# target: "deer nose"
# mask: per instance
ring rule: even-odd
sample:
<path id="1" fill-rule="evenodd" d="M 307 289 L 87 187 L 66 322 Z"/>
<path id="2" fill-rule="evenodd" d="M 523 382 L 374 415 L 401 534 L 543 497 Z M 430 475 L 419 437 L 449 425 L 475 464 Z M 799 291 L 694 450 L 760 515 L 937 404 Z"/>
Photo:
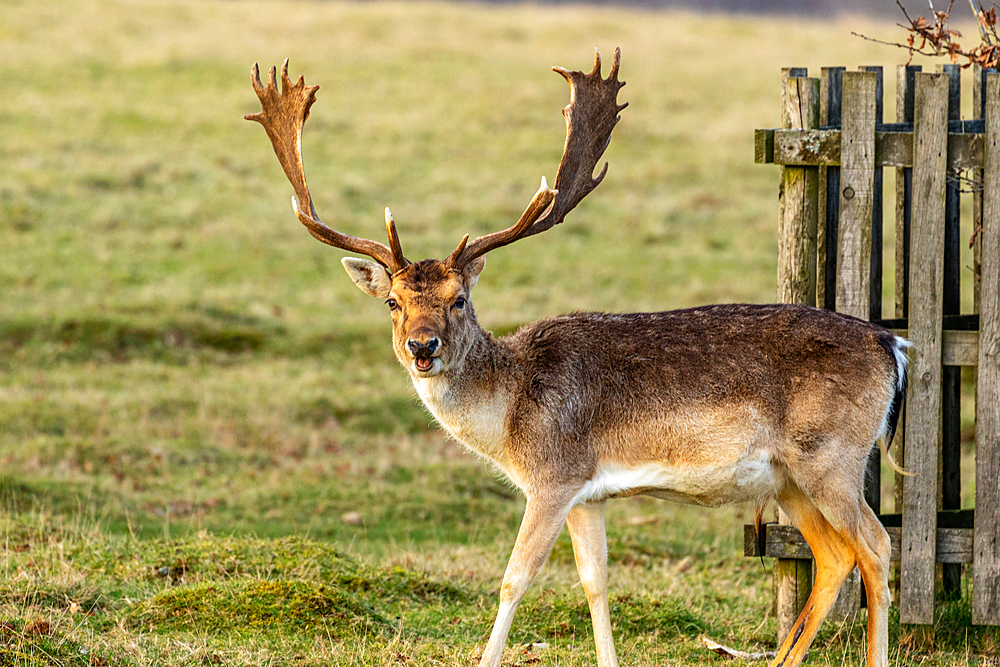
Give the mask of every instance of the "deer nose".
<path id="1" fill-rule="evenodd" d="M 433 355 L 438 348 L 440 343 L 438 338 L 432 337 L 424 342 L 422 342 L 416 339 L 410 339 L 407 343 L 407 347 L 414 356 L 423 356 L 428 357 Z"/>

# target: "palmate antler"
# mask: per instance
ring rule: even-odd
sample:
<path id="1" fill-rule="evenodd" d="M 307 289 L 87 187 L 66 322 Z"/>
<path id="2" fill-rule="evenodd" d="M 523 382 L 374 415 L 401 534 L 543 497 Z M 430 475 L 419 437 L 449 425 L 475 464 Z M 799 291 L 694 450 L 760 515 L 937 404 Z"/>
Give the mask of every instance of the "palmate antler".
<path id="1" fill-rule="evenodd" d="M 560 223 L 571 210 L 604 179 L 608 168 L 607 162 L 595 179 L 593 172 L 609 143 L 611 133 L 620 118 L 619 114 L 628 104 L 617 104 L 617 93 L 626 84 L 617 80 L 621 49 L 616 49 L 611 70 L 607 79 L 601 78 L 601 59 L 599 51 L 595 51 L 595 65 L 590 75 L 557 67 L 552 68 L 564 77 L 570 85 L 570 103 L 563 110 L 567 128 L 566 142 L 555 180 L 555 189 L 549 189 L 543 176 L 539 189 L 519 221 L 510 228 L 480 237 L 469 243 L 467 235 L 445 262 L 459 270 L 469 262 L 495 249 L 531 235 L 545 231 Z"/>
<path id="2" fill-rule="evenodd" d="M 283 62 L 281 75 L 282 91 L 278 92 L 275 67 L 269 69 L 267 88 L 260 81 L 258 65 L 254 64 L 251 71 L 251 81 L 262 106 L 262 112 L 246 115 L 245 119 L 260 122 L 269 136 L 276 155 L 294 190 L 293 208 L 299 220 L 315 238 L 329 245 L 368 256 L 380 263 L 392 274 L 406 267 L 410 262 L 403 256 L 393 220 L 388 208 L 385 213 L 386 227 L 390 245 L 341 233 L 330 228 L 318 218 L 307 186 L 301 156 L 301 133 L 319 86 L 305 86 L 302 76 L 293 85 L 287 74 L 288 59 Z"/>

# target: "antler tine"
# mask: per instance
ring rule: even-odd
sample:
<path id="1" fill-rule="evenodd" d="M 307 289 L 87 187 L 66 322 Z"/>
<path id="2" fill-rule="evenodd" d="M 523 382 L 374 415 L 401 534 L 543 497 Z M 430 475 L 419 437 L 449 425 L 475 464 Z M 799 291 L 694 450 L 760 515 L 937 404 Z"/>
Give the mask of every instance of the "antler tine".
<path id="1" fill-rule="evenodd" d="M 261 84 L 258 65 L 254 64 L 251 70 L 251 83 L 263 108 L 261 112 L 246 115 L 244 119 L 259 122 L 265 129 L 280 163 L 295 192 L 292 202 L 294 212 L 299 220 L 315 238 L 331 246 L 369 256 L 394 273 L 410 263 L 403 256 L 391 217 L 387 209 L 387 227 L 392 248 L 378 242 L 341 233 L 329 227 L 321 221 L 316 213 L 306 181 L 301 154 L 301 133 L 319 86 L 305 86 L 302 75 L 294 85 L 288 76 L 288 59 L 284 60 L 281 72 L 281 92 L 277 87 L 275 66 L 269 69 L 267 87 Z"/>
<path id="2" fill-rule="evenodd" d="M 456 249 L 445 262 L 449 266 L 460 270 L 466 263 L 494 249 L 513 242 L 521 238 L 536 220 L 548 211 L 557 195 L 557 191 L 550 189 L 542 176 L 541 185 L 517 223 L 507 229 L 479 237 L 468 244 L 468 234 L 464 237 Z"/>
<path id="3" fill-rule="evenodd" d="M 607 162 L 597 177 L 593 176 L 594 169 L 608 146 L 611 134 L 620 118 L 619 114 L 628 104 L 617 104 L 617 94 L 626 83 L 618 80 L 620 49 L 616 48 L 612 68 L 606 80 L 601 77 L 601 53 L 595 48 L 595 65 L 589 74 L 557 67 L 552 68 L 564 77 L 570 86 L 570 103 L 562 110 L 566 120 L 567 134 L 563 154 L 558 168 L 554 189 L 549 189 L 543 177 L 541 186 L 518 223 L 508 229 L 478 238 L 464 247 L 460 246 L 448 260 L 452 266 L 460 268 L 473 259 L 499 247 L 525 237 L 545 231 L 561 222 L 572 209 L 604 179 L 608 168 Z"/>
<path id="4" fill-rule="evenodd" d="M 401 247 L 391 210 L 387 207 L 385 209 L 385 219 L 387 235 L 389 240 L 389 248 L 392 254 L 394 262 L 401 268 L 407 266 L 410 262 L 403 256 Z"/>

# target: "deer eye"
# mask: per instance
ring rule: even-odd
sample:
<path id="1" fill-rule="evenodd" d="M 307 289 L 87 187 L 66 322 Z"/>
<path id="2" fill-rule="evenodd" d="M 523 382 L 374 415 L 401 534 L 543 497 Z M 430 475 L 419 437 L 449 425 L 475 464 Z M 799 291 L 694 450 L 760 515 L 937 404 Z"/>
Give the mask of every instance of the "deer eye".
<path id="1" fill-rule="evenodd" d="M 466 304 L 466 299 L 460 296 L 454 302 L 452 307 L 458 309 L 463 309 Z"/>
<path id="2" fill-rule="evenodd" d="M 389 307 L 390 311 L 394 311 L 399 309 L 399 306 L 396 300 L 391 298 L 387 298 L 385 302 L 388 307 Z"/>

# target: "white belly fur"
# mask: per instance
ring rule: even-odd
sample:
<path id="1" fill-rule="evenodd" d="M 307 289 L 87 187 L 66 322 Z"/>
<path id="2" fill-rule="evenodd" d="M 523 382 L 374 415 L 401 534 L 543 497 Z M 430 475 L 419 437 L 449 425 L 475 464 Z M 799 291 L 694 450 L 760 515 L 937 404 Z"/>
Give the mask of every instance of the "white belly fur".
<path id="1" fill-rule="evenodd" d="M 691 504 L 717 506 L 751 500 L 756 501 L 776 494 L 778 477 L 767 452 L 757 450 L 734 462 L 721 465 L 683 466 L 654 463 L 647 463 L 634 466 L 609 465 L 601 466 L 593 478 L 587 482 L 577 495 L 577 502 L 595 501 L 616 497 L 643 494 Z"/>

